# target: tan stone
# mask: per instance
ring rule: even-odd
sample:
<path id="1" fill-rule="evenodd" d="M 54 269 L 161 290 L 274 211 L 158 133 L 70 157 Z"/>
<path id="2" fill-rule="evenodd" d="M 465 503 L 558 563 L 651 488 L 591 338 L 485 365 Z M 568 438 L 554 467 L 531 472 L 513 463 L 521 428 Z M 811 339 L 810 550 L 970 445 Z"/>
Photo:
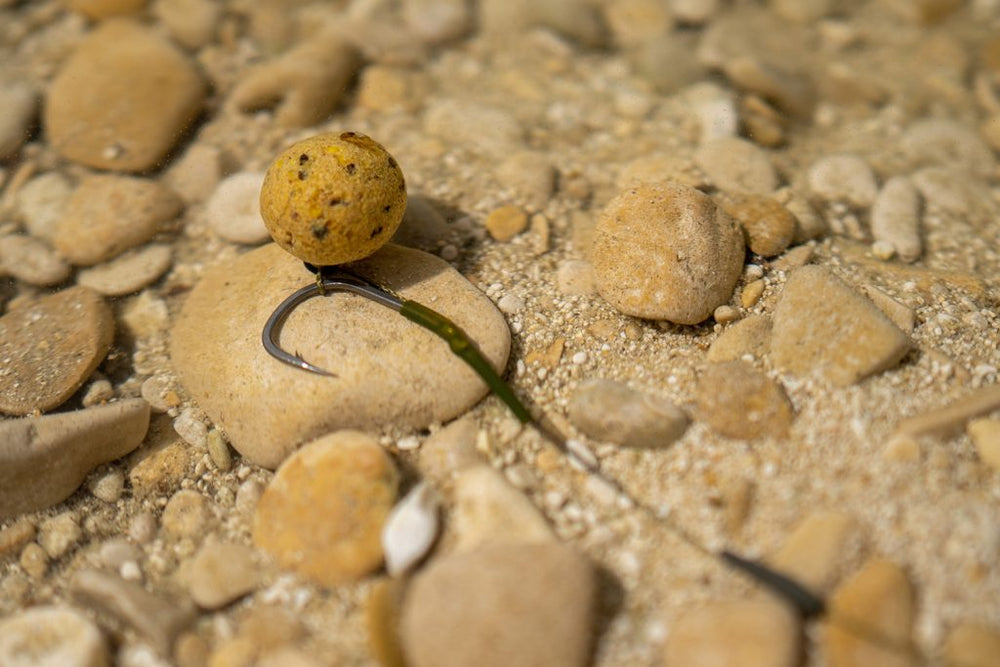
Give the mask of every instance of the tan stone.
<path id="1" fill-rule="evenodd" d="M 696 392 L 696 399 L 699 418 L 705 421 L 715 430 L 727 437 L 750 440 L 762 437 L 782 438 L 786 436 L 794 417 L 793 408 L 782 387 L 776 382 L 745 361 L 735 360 L 710 365 L 700 375 Z"/>
<path id="2" fill-rule="evenodd" d="M 552 542 L 555 537 L 546 519 L 527 497 L 510 484 L 498 473 L 487 465 L 477 465 L 469 468 L 460 473 L 455 482 L 455 507 L 452 521 L 457 538 L 455 549 L 463 551 L 471 550 L 484 544 L 500 542 Z"/>
<path id="3" fill-rule="evenodd" d="M 80 13 L 93 20 L 99 20 L 111 17 L 136 13 L 144 8 L 148 0 L 69 0 L 68 7 L 72 10 Z"/>
<path id="4" fill-rule="evenodd" d="M 206 84 L 200 72 L 188 58 L 151 28 L 125 18 L 105 21 L 88 35 L 64 64 L 49 88 L 44 109 L 44 124 L 49 140 L 64 158 L 96 168 L 126 171 L 144 171 L 157 165 L 184 134 L 199 112 L 206 92 Z"/>
<path id="5" fill-rule="evenodd" d="M 741 271 L 745 252 L 742 232 L 736 222 L 700 191 L 675 183 L 667 182 L 653 185 L 642 185 L 622 192 L 604 208 L 596 230 L 591 254 L 598 292 L 618 310 L 628 315 L 650 319 L 663 319 L 682 324 L 696 324 L 708 318 L 717 306 L 729 301 Z"/>
<path id="6" fill-rule="evenodd" d="M 827 270 L 816 266 L 807 266 L 794 271 L 789 277 L 774 313 L 770 350 L 772 359 L 776 366 L 795 375 L 817 374 L 837 386 L 850 385 L 897 364 L 911 347 L 911 340 L 867 299 Z"/>
<path id="7" fill-rule="evenodd" d="M 794 238 L 797 224 L 795 216 L 778 201 L 768 196 L 751 194 L 733 194 L 721 198 L 722 207 L 741 224 L 747 236 L 747 245 L 753 253 L 766 257 L 772 257 L 783 253 Z"/>
<path id="8" fill-rule="evenodd" d="M 804 585 L 817 594 L 825 594 L 830 590 L 840 573 L 841 564 L 845 561 L 852 542 L 856 542 L 858 537 L 858 527 L 852 516 L 834 511 L 812 513 L 798 524 L 775 555 L 768 561 L 774 568 Z"/>
<path id="9" fill-rule="evenodd" d="M 383 555 L 380 533 L 396 499 L 398 474 L 390 458 L 372 437 L 356 431 L 339 431 L 305 445 L 283 463 L 261 497 L 254 516 L 253 535 L 255 545 L 271 554 L 282 567 L 291 569 L 325 586 L 331 587 L 358 580 L 382 564 Z"/>
<path id="10" fill-rule="evenodd" d="M 96 292 L 84 287 L 74 287 L 49 295 L 9 312 L 0 319 L 0 356 L 4 361 L 4 370 L 0 377 L 0 411 L 21 416 L 36 411 L 48 411 L 62 404 L 80 388 L 107 355 L 114 337 L 114 321 L 110 308 Z"/>
<path id="11" fill-rule="evenodd" d="M 314 279 L 297 260 L 272 243 L 209 270 L 187 300 L 172 332 L 171 355 L 180 380 L 217 427 L 224 429 L 233 447 L 256 464 L 274 468 L 301 443 L 342 428 L 375 429 L 390 423 L 400 427 L 422 428 L 460 415 L 486 393 L 487 386 L 440 338 L 375 303 L 344 294 L 308 300 L 290 314 L 279 333 L 282 347 L 337 375 L 332 378 L 309 373 L 271 358 L 261 345 L 261 330 L 274 309 L 286 296 Z M 509 329 L 494 305 L 444 261 L 420 251 L 389 245 L 369 259 L 352 265 L 351 269 L 406 297 L 431 306 L 454 321 L 466 332 L 496 369 L 503 369 L 509 350 Z"/>
<path id="12" fill-rule="evenodd" d="M 55 248 L 73 264 L 89 266 L 116 256 L 129 249 L 144 244 L 181 212 L 183 205 L 179 197 L 167 188 L 154 181 L 140 178 L 103 174 L 86 177 L 74 192 L 58 225 L 55 240 Z"/>
<path id="13" fill-rule="evenodd" d="M 800 624 L 793 612 L 781 602 L 768 599 L 714 601 L 694 609 L 684 610 L 673 623 L 660 663 L 665 667 L 680 665 L 739 665 L 743 667 L 793 667 L 799 663 Z"/>
<path id="14" fill-rule="evenodd" d="M 823 644 L 828 662 L 832 667 L 862 667 L 870 665 L 881 665 L 887 667 L 907 667 L 921 664 L 916 655 L 906 649 L 912 645 L 911 634 L 915 616 L 914 593 L 905 573 L 893 563 L 883 560 L 871 560 L 861 570 L 835 589 L 828 603 L 829 608 Z M 897 650 L 884 646 L 848 629 L 858 624 L 897 646 Z"/>
<path id="15" fill-rule="evenodd" d="M 474 665 L 481 667 L 538 666 L 584 666 L 589 658 L 596 597 L 595 573 L 587 559 L 559 542 L 538 544 L 494 544 L 435 560 L 412 580 L 403 603 L 401 633 L 406 661 L 413 667 L 456 667 Z"/>
<path id="16" fill-rule="evenodd" d="M 765 315 L 751 315 L 725 328 L 716 340 L 710 346 L 707 355 L 708 362 L 720 362 L 736 360 L 748 355 L 755 358 L 759 358 L 769 349 L 771 332 L 771 319 Z"/>
<path id="17" fill-rule="evenodd" d="M 1000 471 L 1000 419 L 978 419 L 969 423 L 967 429 L 981 460 L 993 470 Z"/>
<path id="18" fill-rule="evenodd" d="M 506 242 L 511 240 L 526 229 L 528 222 L 527 214 L 520 208 L 509 204 L 493 210 L 487 217 L 484 224 L 491 237 L 500 242 Z"/>
<path id="19" fill-rule="evenodd" d="M 405 667 L 406 663 L 402 650 L 399 634 L 399 626 L 404 588 L 402 580 L 396 579 L 381 579 L 371 587 L 365 609 L 365 618 L 368 634 L 368 642 L 372 654 L 382 667 Z"/>
<path id="20" fill-rule="evenodd" d="M 949 634 L 944 646 L 944 664 L 948 667 L 990 667 L 996 664 L 997 658 L 1000 654 L 1000 631 L 981 625 L 966 623 L 957 626 Z"/>

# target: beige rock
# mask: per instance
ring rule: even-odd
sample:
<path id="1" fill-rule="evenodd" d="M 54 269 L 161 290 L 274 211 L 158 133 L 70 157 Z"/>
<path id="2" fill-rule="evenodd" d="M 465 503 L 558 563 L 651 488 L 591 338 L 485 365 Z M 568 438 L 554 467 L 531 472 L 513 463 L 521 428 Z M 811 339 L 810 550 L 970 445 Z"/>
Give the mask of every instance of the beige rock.
<path id="1" fill-rule="evenodd" d="M 18 553 L 23 547 L 34 539 L 36 534 L 36 528 L 34 523 L 29 519 L 25 517 L 17 520 L 6 527 L 0 530 L 0 559 L 5 559 Z"/>
<path id="2" fill-rule="evenodd" d="M 0 161 L 13 157 L 30 136 L 30 129 L 38 108 L 38 93 L 29 83 L 16 82 L 0 82 L 0 108 L 4 109 L 3 116 L 0 120 Z"/>
<path id="3" fill-rule="evenodd" d="M 146 0 L 69 0 L 68 4 L 69 8 L 84 15 L 88 18 L 94 20 L 100 20 L 112 17 L 137 13 L 143 9 L 146 4 Z"/>
<path id="4" fill-rule="evenodd" d="M 874 172 L 865 159 L 855 154 L 826 155 L 811 166 L 808 173 L 809 188 L 816 197 L 826 202 L 842 202 L 859 209 L 865 209 L 874 203 L 878 194 L 878 188 Z"/>
<path id="5" fill-rule="evenodd" d="M 922 252 L 922 239 L 920 231 L 920 219 L 921 205 L 919 192 L 906 177 L 898 176 L 888 180 L 879 192 L 871 211 L 871 229 L 874 240 L 890 243 L 902 261 L 911 262 L 919 258 Z"/>
<path id="6" fill-rule="evenodd" d="M 205 530 L 212 518 L 211 509 L 207 500 L 200 492 L 190 489 L 183 489 L 174 493 L 164 508 L 161 520 L 162 532 L 166 537 L 174 539 L 190 538 L 199 539 L 205 534 Z"/>
<path id="7" fill-rule="evenodd" d="M 95 168 L 125 171 L 143 171 L 158 165 L 199 113 L 206 90 L 206 84 L 201 74 L 189 59 L 152 29 L 130 20 L 116 19 L 104 22 L 87 36 L 62 67 L 48 90 L 44 114 L 45 129 L 52 144 L 66 158 Z"/>
<path id="8" fill-rule="evenodd" d="M 165 244 L 150 244 L 125 253 L 108 262 L 80 271 L 77 277 L 78 284 L 88 287 L 106 296 L 122 296 L 139 291 L 159 279 L 172 265 L 172 246 Z"/>
<path id="9" fill-rule="evenodd" d="M 384 667 L 405 667 L 406 663 L 402 650 L 399 634 L 399 622 L 405 585 L 404 581 L 397 579 L 381 579 L 371 587 L 365 608 L 365 620 L 368 633 L 368 643 L 373 657 Z"/>
<path id="10" fill-rule="evenodd" d="M 289 568 L 325 586 L 331 587 L 358 580 L 379 566 L 384 558 L 380 537 L 383 525 L 396 499 L 398 474 L 391 460 L 373 438 L 357 431 L 339 431 L 305 445 L 282 464 L 261 498 L 254 515 L 253 536 L 255 545 L 271 554 L 282 567 Z"/>
<path id="11" fill-rule="evenodd" d="M 492 210 L 483 223 L 491 237 L 500 242 L 506 242 L 511 240 L 526 229 L 528 222 L 527 215 L 520 207 L 509 205 Z"/>
<path id="12" fill-rule="evenodd" d="M 765 284 L 762 279 L 758 279 L 746 284 L 740 294 L 740 304 L 745 308 L 751 308 L 758 303 L 765 289 Z"/>
<path id="13" fill-rule="evenodd" d="M 880 289 L 870 285 L 862 285 L 861 290 L 900 330 L 907 334 L 911 334 L 915 325 L 916 316 L 913 310 L 891 297 Z"/>
<path id="14" fill-rule="evenodd" d="M 545 207 L 555 187 L 556 171 L 544 153 L 522 151 L 513 154 L 504 160 L 497 166 L 495 174 L 500 185 L 512 191 L 521 198 L 530 209 L 539 210 Z"/>
<path id="15" fill-rule="evenodd" d="M 720 137 L 708 141 L 701 145 L 695 154 L 695 162 L 707 175 L 717 189 L 733 193 L 771 194 L 777 186 L 778 182 L 776 173 L 768 155 L 764 150 L 748 141 L 737 137 Z"/>
<path id="16" fill-rule="evenodd" d="M 114 336 L 114 323 L 111 310 L 97 293 L 84 287 L 73 287 L 39 299 L 0 317 L 0 358 L 4 359 L 4 371 L 0 376 L 0 411 L 17 415 L 50 410 L 60 405 L 77 391 L 102 361 L 109 350 Z"/>
<path id="17" fill-rule="evenodd" d="M 773 316 L 773 329 L 770 348 L 772 360 L 778 367 L 797 375 L 816 373 L 835 385 L 846 386 L 893 366 L 901 360 L 911 346 L 910 339 L 867 299 L 825 269 L 815 266 L 805 266 L 790 274 Z"/>
<path id="18" fill-rule="evenodd" d="M 766 196 L 749 194 L 724 196 L 721 200 L 723 208 L 741 224 L 747 236 L 747 245 L 751 251 L 764 257 L 772 257 L 783 253 L 795 236 L 796 226 L 796 217 L 776 200 Z"/>
<path id="19" fill-rule="evenodd" d="M 626 447 L 647 448 L 665 448 L 682 436 L 689 423 L 687 415 L 673 403 L 658 396 L 633 390 L 621 383 L 602 379 L 593 379 L 580 384 L 574 393 L 568 406 L 568 416 L 572 424 L 590 438 L 600 441 L 612 442 Z"/>
<path id="20" fill-rule="evenodd" d="M 219 542 L 215 540 L 208 540 L 191 561 L 187 562 L 180 575 L 192 599 L 202 609 L 219 609 L 256 588 L 261 583 L 261 572 L 254 560 L 252 549 L 240 544 Z"/>
<path id="21" fill-rule="evenodd" d="M 0 236 L 0 275 L 6 274 L 29 284 L 43 287 L 57 285 L 69 277 L 71 269 L 67 262 L 43 241 L 23 235 Z"/>
<path id="22" fill-rule="evenodd" d="M 83 180 L 74 192 L 57 227 L 55 241 L 56 249 L 73 264 L 89 266 L 116 256 L 128 249 L 144 244 L 160 231 L 162 226 L 176 217 L 182 209 L 182 202 L 172 191 L 154 181 L 139 178 L 113 175 L 93 175 Z"/>
<path id="23" fill-rule="evenodd" d="M 455 507 L 452 520 L 457 538 L 455 549 L 459 551 L 470 551 L 484 544 L 500 542 L 514 542 L 533 543 L 554 541 L 555 537 L 546 519 L 525 495 L 511 485 L 493 469 L 485 465 L 476 465 L 461 472 L 455 481 L 454 493 Z"/>
<path id="24" fill-rule="evenodd" d="M 68 607 L 40 606 L 17 613 L 0 621 L 0 663 L 9 667 L 49 666 L 72 667 L 102 667 L 111 664 L 108 646 L 98 626 L 83 613 Z"/>
<path id="25" fill-rule="evenodd" d="M 643 185 L 624 191 L 612 200 L 603 211 L 595 233 L 591 257 L 594 267 L 598 292 L 624 314 L 651 319 L 663 319 L 682 324 L 698 323 L 709 317 L 717 306 L 729 300 L 743 265 L 744 251 L 742 233 L 736 222 L 699 191 L 675 183 L 663 183 L 655 185 Z"/>
<path id="26" fill-rule="evenodd" d="M 769 348 L 772 324 L 769 317 L 765 315 L 751 315 L 725 328 L 716 340 L 710 346 L 706 357 L 709 362 L 722 362 L 736 360 L 748 355 L 755 358 L 759 358 L 765 354 Z"/>
<path id="27" fill-rule="evenodd" d="M 552 542 L 539 544 L 495 544 L 437 559 L 413 578 L 404 600 L 401 623 L 401 637 L 407 662 L 414 667 L 454 667 L 472 665 L 495 667 L 515 665 L 534 666 L 584 666 L 589 659 L 596 586 L 594 570 L 585 558 L 562 544 Z"/>
<path id="28" fill-rule="evenodd" d="M 188 49 L 197 49 L 209 43 L 214 37 L 224 7 L 211 0 L 157 0 L 154 6 L 154 12 L 159 20 L 165 25 L 175 40 Z"/>
<path id="29" fill-rule="evenodd" d="M 128 480 L 134 496 L 141 498 L 157 494 L 170 494 L 179 487 L 181 482 L 187 475 L 190 464 L 189 454 L 190 448 L 174 431 L 171 425 L 171 420 L 164 415 L 160 415 L 150 422 L 147 444 L 133 456 L 128 473 Z"/>
<path id="30" fill-rule="evenodd" d="M 800 623 L 792 611 L 783 603 L 768 599 L 713 601 L 703 606 L 685 611 L 675 620 L 664 648 L 661 663 L 665 667 L 677 665 L 739 665 L 743 667 L 793 667 L 799 663 Z"/>
<path id="31" fill-rule="evenodd" d="M 225 430 L 233 447 L 257 464 L 274 468 L 301 443 L 340 428 L 375 428 L 388 423 L 415 429 L 450 419 L 465 410 L 487 391 L 486 385 L 439 338 L 376 304 L 343 295 L 307 301 L 290 314 L 280 333 L 283 348 L 301 353 L 310 362 L 336 373 L 334 378 L 318 376 L 283 364 L 267 355 L 259 339 L 265 322 L 281 299 L 313 279 L 300 263 L 275 245 L 268 245 L 207 271 L 200 284 L 192 291 L 172 332 L 171 355 L 181 381 L 216 425 Z M 431 305 L 461 326 L 496 368 L 504 367 L 509 349 L 509 332 L 502 316 L 489 301 L 442 260 L 415 250 L 389 245 L 374 256 L 352 266 L 352 270 L 372 278 L 407 298 Z M 239 393 L 225 388 L 240 385 Z"/>
<path id="32" fill-rule="evenodd" d="M 816 94 L 815 87 L 808 75 L 787 68 L 762 61 L 751 56 L 735 58 L 726 62 L 723 69 L 727 77 L 738 87 L 760 96 L 788 114 L 802 118 L 809 116 L 816 104 Z"/>
<path id="33" fill-rule="evenodd" d="M 981 387 L 946 405 L 924 411 L 900 421 L 895 430 L 895 434 L 915 437 L 930 436 L 945 438 L 958 434 L 968 421 L 1000 408 L 1000 383 Z"/>
<path id="34" fill-rule="evenodd" d="M 350 79 L 360 63 L 357 50 L 341 37 L 328 31 L 323 31 L 271 61 L 249 69 L 233 90 L 227 104 L 243 111 L 249 111 L 275 106 L 275 120 L 284 127 L 295 128 L 313 125 L 327 118 L 339 103 Z"/>
<path id="35" fill-rule="evenodd" d="M 445 142 L 449 146 L 462 146 L 469 150 L 499 159 L 509 155 L 523 144 L 524 129 L 516 118 L 506 111 L 465 99 L 445 98 L 429 102 L 424 118 L 424 125 L 428 134 Z"/>
<path id="36" fill-rule="evenodd" d="M 991 419 L 986 418 L 975 420 L 969 423 L 967 429 L 981 460 L 993 470 L 1000 471 L 1000 419 Z"/>
<path id="37" fill-rule="evenodd" d="M 260 203 L 261 190 L 264 180 L 264 174 L 255 172 L 240 172 L 229 176 L 220 182 L 208 200 L 205 210 L 205 216 L 210 226 L 220 237 L 231 242 L 256 245 L 266 241 L 270 236 L 261 216 Z"/>
<path id="38" fill-rule="evenodd" d="M 475 447 L 478 431 L 477 423 L 470 415 L 456 420 L 430 436 L 425 440 L 419 451 L 419 468 L 432 479 L 445 481 L 463 469 L 483 462 Z"/>
<path id="39" fill-rule="evenodd" d="M 850 515 L 834 511 L 812 513 L 798 524 L 775 555 L 769 559 L 769 564 L 782 573 L 791 577 L 817 594 L 824 595 L 832 588 L 851 548 L 860 540 L 858 525 Z"/>
<path id="40" fill-rule="evenodd" d="M 777 383 L 745 361 L 735 360 L 710 365 L 702 373 L 698 381 L 696 397 L 699 418 L 704 420 L 715 430 L 728 437 L 751 440 L 763 437 L 781 438 L 786 436 L 794 417 L 793 408 L 782 387 Z"/>
<path id="41" fill-rule="evenodd" d="M 882 646 L 838 624 L 837 619 L 842 619 L 845 624 L 860 624 L 888 640 L 903 647 L 911 646 L 911 635 L 915 616 L 914 593 L 905 573 L 893 563 L 883 560 L 872 560 L 848 580 L 839 586 L 830 597 L 828 619 L 823 643 L 828 663 L 833 667 L 860 667 L 870 665 L 883 665 L 887 667 L 901 667 L 921 664 L 915 654 Z"/>
<path id="42" fill-rule="evenodd" d="M 1000 652 L 1000 634 L 994 629 L 979 625 L 966 623 L 957 626 L 950 633 L 945 642 L 943 654 L 945 667 L 989 667 L 994 664 Z"/>
<path id="43" fill-rule="evenodd" d="M 419 108 L 421 101 L 417 91 L 418 85 L 412 70 L 391 66 L 373 64 L 364 68 L 359 79 L 357 95 L 357 103 L 361 108 L 373 111 L 413 111 Z"/>

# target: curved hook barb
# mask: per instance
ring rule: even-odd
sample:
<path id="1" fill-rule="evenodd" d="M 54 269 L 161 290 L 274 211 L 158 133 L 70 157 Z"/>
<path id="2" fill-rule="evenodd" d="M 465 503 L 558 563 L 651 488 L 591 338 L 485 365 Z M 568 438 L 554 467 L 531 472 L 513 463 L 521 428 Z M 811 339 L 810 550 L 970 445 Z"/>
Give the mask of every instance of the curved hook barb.
<path id="1" fill-rule="evenodd" d="M 306 361 L 298 355 L 288 352 L 281 347 L 278 339 L 282 325 L 289 314 L 301 303 L 314 296 L 337 292 L 347 292 L 356 294 L 381 304 L 398 312 L 403 306 L 403 300 L 390 292 L 359 276 L 342 271 L 331 272 L 323 271 L 317 273 L 316 281 L 298 290 L 284 300 L 275 310 L 265 324 L 262 334 L 262 342 L 266 351 L 278 360 L 301 369 L 333 378 L 333 374 Z"/>

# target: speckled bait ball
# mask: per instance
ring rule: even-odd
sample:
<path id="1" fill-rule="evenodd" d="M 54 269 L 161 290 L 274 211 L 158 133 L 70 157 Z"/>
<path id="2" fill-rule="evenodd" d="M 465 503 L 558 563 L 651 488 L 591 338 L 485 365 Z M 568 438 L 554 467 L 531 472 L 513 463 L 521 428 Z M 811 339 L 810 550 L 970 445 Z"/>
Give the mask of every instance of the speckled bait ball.
<path id="1" fill-rule="evenodd" d="M 261 213 L 268 231 L 277 244 L 295 256 L 314 265 L 325 266 L 351 262 L 371 255 L 391 238 L 401 222 L 406 204 L 405 182 L 397 162 L 382 146 L 367 136 L 353 132 L 317 135 L 294 144 L 276 158 L 267 171 L 260 195 Z"/>

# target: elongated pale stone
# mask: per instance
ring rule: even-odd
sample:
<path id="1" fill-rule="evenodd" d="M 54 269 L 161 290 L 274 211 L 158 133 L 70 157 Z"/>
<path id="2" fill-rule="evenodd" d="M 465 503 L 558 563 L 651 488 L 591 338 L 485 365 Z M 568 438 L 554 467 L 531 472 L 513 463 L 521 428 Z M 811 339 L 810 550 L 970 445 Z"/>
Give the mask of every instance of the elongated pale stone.
<path id="1" fill-rule="evenodd" d="M 922 253 L 922 242 L 919 229 L 920 213 L 920 194 L 907 177 L 894 177 L 885 184 L 879 193 L 873 205 L 871 213 L 871 230 L 875 241 L 884 241 L 892 245 L 900 259 L 909 262 L 915 261 Z"/>

